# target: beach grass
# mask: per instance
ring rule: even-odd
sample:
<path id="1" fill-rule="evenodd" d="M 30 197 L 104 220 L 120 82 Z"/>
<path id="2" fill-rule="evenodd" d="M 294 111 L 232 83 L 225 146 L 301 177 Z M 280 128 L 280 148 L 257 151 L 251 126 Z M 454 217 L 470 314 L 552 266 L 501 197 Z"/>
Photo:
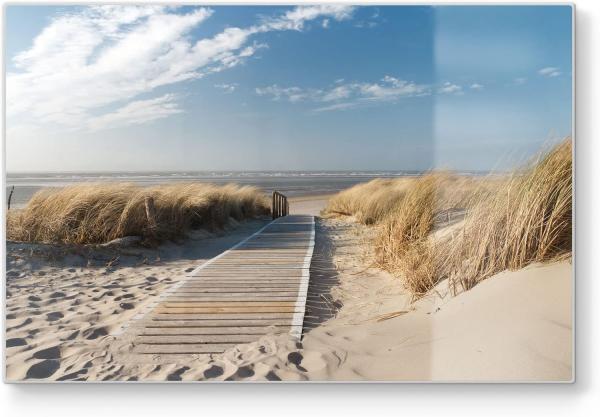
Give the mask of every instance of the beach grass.
<path id="1" fill-rule="evenodd" d="M 146 240 L 157 242 L 184 237 L 189 230 L 202 229 L 213 231 L 223 229 L 232 219 L 239 221 L 269 214 L 270 210 L 269 200 L 258 188 L 232 184 L 221 186 L 199 183 L 171 184 L 145 187 L 121 183 L 91 183 L 68 186 L 63 188 L 47 189 L 37 192 L 23 209 L 9 211 L 7 218 L 7 239 L 16 241 L 52 243 L 56 242 L 77 244 L 102 243 L 128 236 L 140 236 Z M 147 208 L 151 200 L 151 218 L 149 218 Z"/>
<path id="2" fill-rule="evenodd" d="M 543 262 L 550 261 L 570 255 L 572 248 L 572 140 L 566 139 L 526 167 L 513 172 L 509 179 L 488 198 L 480 199 L 466 217 L 461 238 L 454 242 L 445 242 L 438 251 L 444 261 L 440 266 L 443 277 L 448 278 L 454 293 L 470 289 L 479 282 L 505 269 L 514 270 L 522 268 L 534 262 Z"/>
<path id="3" fill-rule="evenodd" d="M 417 178 L 406 178 L 387 180 L 376 180 L 350 188 L 333 197 L 324 211 L 325 216 L 353 216 L 357 221 L 377 227 L 373 243 L 376 265 L 400 277 L 408 291 L 417 299 L 446 278 L 453 293 L 470 289 L 479 282 L 506 269 L 520 269 L 534 262 L 546 262 L 571 254 L 572 217 L 572 144 L 570 139 L 566 139 L 525 166 L 505 175 L 495 175 L 482 178 L 463 177 L 442 172 L 432 172 Z M 453 234 L 440 238 L 433 234 L 437 219 L 453 211 L 464 212 L 464 217 Z"/>

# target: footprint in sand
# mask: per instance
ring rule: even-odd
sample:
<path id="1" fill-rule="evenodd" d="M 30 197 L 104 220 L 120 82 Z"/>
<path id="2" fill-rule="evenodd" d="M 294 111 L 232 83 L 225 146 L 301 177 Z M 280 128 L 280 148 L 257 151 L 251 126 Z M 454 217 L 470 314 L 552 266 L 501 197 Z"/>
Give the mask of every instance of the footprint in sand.
<path id="1" fill-rule="evenodd" d="M 109 335 L 106 329 L 101 327 L 100 328 L 90 329 L 89 329 L 82 333 L 84 337 L 89 340 L 93 340 L 103 336 Z"/>
<path id="2" fill-rule="evenodd" d="M 63 313 L 59 312 L 46 313 L 47 321 L 55 321 L 60 319 L 64 317 Z"/>
<path id="3" fill-rule="evenodd" d="M 276 375 L 273 371 L 269 371 L 265 376 L 266 379 L 270 381 L 281 381 L 281 378 Z"/>
<path id="4" fill-rule="evenodd" d="M 127 310 L 133 309 L 134 308 L 134 304 L 132 303 L 120 303 L 119 305 L 122 309 Z"/>
<path id="5" fill-rule="evenodd" d="M 38 302 L 42 300 L 41 298 L 33 295 L 32 295 L 28 297 L 28 300 L 32 302 Z"/>
<path id="6" fill-rule="evenodd" d="M 150 276 L 146 278 L 146 281 L 151 282 L 149 283 L 154 283 L 158 281 L 158 279 L 156 277 Z"/>
<path id="7" fill-rule="evenodd" d="M 59 381 L 80 380 L 79 377 L 83 375 L 87 374 L 88 370 L 86 369 L 80 369 L 80 370 L 64 375 L 56 380 Z"/>
<path id="8" fill-rule="evenodd" d="M 302 360 L 303 360 L 303 356 L 298 352 L 290 352 L 287 358 L 289 363 L 290 363 L 295 365 L 297 369 L 303 372 L 308 372 L 305 368 L 300 365 Z"/>
<path id="9" fill-rule="evenodd" d="M 6 348 L 22 346 L 27 345 L 27 341 L 23 338 L 11 338 L 6 340 Z"/>
<path id="10" fill-rule="evenodd" d="M 61 355 L 60 347 L 59 346 L 56 346 L 52 347 L 40 350 L 34 353 L 33 357 L 37 359 L 60 359 Z"/>
<path id="11" fill-rule="evenodd" d="M 6 330 L 12 330 L 19 329 L 28 325 L 32 323 L 33 322 L 32 318 L 26 318 L 21 324 L 6 328 L 8 329 Z"/>
<path id="12" fill-rule="evenodd" d="M 71 340 L 75 339 L 78 335 L 79 334 L 79 330 L 74 331 L 71 335 L 70 335 L 65 339 L 67 340 Z"/>
<path id="13" fill-rule="evenodd" d="M 60 363 L 57 359 L 51 359 L 42 361 L 31 366 L 27 371 L 25 379 L 44 379 L 49 377 L 55 373 L 59 369 Z"/>
<path id="14" fill-rule="evenodd" d="M 167 380 L 170 381 L 180 381 L 182 380 L 181 375 L 191 368 L 188 368 L 190 367 L 184 366 L 175 371 L 167 376 Z"/>
<path id="15" fill-rule="evenodd" d="M 219 377 L 219 376 L 223 375 L 224 371 L 222 367 L 214 365 L 207 369 L 203 372 L 204 377 L 208 379 L 213 378 Z"/>
<path id="16" fill-rule="evenodd" d="M 249 366 L 244 366 L 239 368 L 236 373 L 236 376 L 243 378 L 247 378 L 252 377 L 255 373 L 251 366 L 247 365 Z"/>
<path id="17" fill-rule="evenodd" d="M 66 294 L 62 292 L 58 291 L 53 293 L 48 297 L 53 298 L 61 298 L 65 296 Z"/>

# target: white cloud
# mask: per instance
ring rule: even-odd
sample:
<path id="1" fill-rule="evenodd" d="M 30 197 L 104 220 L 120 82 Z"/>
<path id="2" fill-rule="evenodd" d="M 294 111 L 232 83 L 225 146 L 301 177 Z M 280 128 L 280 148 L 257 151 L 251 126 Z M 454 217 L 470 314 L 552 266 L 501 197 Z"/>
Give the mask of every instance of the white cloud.
<path id="1" fill-rule="evenodd" d="M 214 87 L 217 88 L 221 89 L 226 93 L 233 93 L 237 87 L 238 85 L 237 83 L 233 83 L 227 84 L 228 83 L 223 83 L 221 84 L 215 84 Z"/>
<path id="2" fill-rule="evenodd" d="M 443 94 L 461 94 L 462 92 L 462 87 L 458 85 L 449 82 L 446 82 L 438 89 L 438 93 Z"/>
<path id="3" fill-rule="evenodd" d="M 275 84 L 270 86 L 255 89 L 256 94 L 260 96 L 270 96 L 274 101 L 278 101 L 285 99 L 293 103 L 308 100 L 313 100 L 321 94 L 321 90 L 304 90 L 299 87 L 281 87 Z"/>
<path id="4" fill-rule="evenodd" d="M 359 106 L 360 105 L 356 102 L 339 102 L 341 103 L 337 103 L 326 106 L 316 108 L 314 111 L 317 112 L 322 112 L 333 111 L 344 110 L 354 108 Z"/>
<path id="5" fill-rule="evenodd" d="M 481 84 L 477 83 L 472 83 L 469 88 L 473 90 L 475 90 L 479 91 L 483 89 L 485 87 Z"/>
<path id="6" fill-rule="evenodd" d="M 211 9 L 200 7 L 186 13 L 177 8 L 157 6 L 90 6 L 77 13 L 57 15 L 33 41 L 33 46 L 15 56 L 13 61 L 18 70 L 7 74 L 7 120 L 14 130 L 20 124 L 29 126 L 61 126 L 67 129 L 79 129 L 93 125 L 95 129 L 101 129 L 103 121 L 110 128 L 110 121 L 121 120 L 129 114 L 135 124 L 140 119 L 127 104 L 134 106 L 148 105 L 151 100 L 135 100 L 139 95 L 151 93 L 157 88 L 188 80 L 195 79 L 239 65 L 267 45 L 250 43 L 253 36 L 260 33 L 285 30 L 303 30 L 306 22 L 319 18 L 328 18 L 338 21 L 350 18 L 354 7 L 337 5 L 321 6 L 301 6 L 247 28 L 229 27 L 212 37 L 195 40 L 190 39 L 190 32 L 213 14 Z M 110 108 L 119 107 L 118 117 Z M 173 113 L 156 111 L 166 116 Z M 165 95 L 155 99 L 160 101 Z"/>
<path id="7" fill-rule="evenodd" d="M 355 8 L 353 6 L 328 4 L 330 5 L 299 6 L 277 17 L 264 19 L 263 23 L 253 28 L 258 32 L 264 32 L 284 30 L 303 30 L 306 22 L 320 18 L 330 18 L 338 21 L 342 21 L 351 18 Z"/>
<path id="8" fill-rule="evenodd" d="M 329 27 L 330 21 L 329 19 L 323 19 L 322 23 L 322 27 L 326 29 Z"/>
<path id="9" fill-rule="evenodd" d="M 546 67 L 539 70 L 538 73 L 543 76 L 550 77 L 555 77 L 561 75 L 559 68 L 553 67 Z"/>
<path id="10" fill-rule="evenodd" d="M 340 85 L 322 93 L 321 96 L 321 100 L 325 102 L 334 101 L 345 99 L 349 98 L 352 94 L 354 88 L 350 85 Z"/>
<path id="11" fill-rule="evenodd" d="M 151 99 L 133 101 L 115 111 L 93 118 L 87 122 L 91 131 L 97 130 L 122 127 L 130 125 L 141 124 L 182 112 L 175 100 L 176 96 L 172 94 L 165 94 L 163 96 Z"/>
<path id="12" fill-rule="evenodd" d="M 427 95 L 431 93 L 429 86 L 402 80 L 386 75 L 379 83 L 362 82 L 344 83 L 342 79 L 336 80 L 332 86 L 322 89 L 311 88 L 307 89 L 295 86 L 289 87 L 282 87 L 275 85 L 255 89 L 257 95 L 271 97 L 274 101 L 286 100 L 293 103 L 305 101 L 322 105 L 314 111 L 326 111 L 346 109 L 382 102 L 394 102 L 401 98 Z"/>
<path id="13" fill-rule="evenodd" d="M 526 83 L 527 82 L 527 78 L 521 77 L 517 77 L 519 78 L 515 78 L 513 81 L 515 85 L 522 85 Z"/>

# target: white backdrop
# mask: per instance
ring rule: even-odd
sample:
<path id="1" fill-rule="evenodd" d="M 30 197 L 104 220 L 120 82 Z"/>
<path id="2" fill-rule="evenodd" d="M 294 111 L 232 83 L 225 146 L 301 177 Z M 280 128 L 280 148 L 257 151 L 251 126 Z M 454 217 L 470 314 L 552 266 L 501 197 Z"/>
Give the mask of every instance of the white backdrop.
<path id="1" fill-rule="evenodd" d="M 595 180 L 600 179 L 600 138 L 596 138 L 600 111 L 599 84 L 592 74 L 600 74 L 598 53 L 600 42 L 600 3 L 596 0 L 577 0 L 577 128 L 576 143 L 577 172 L 576 197 L 577 229 L 576 260 L 577 276 L 576 371 L 577 383 L 570 385 L 487 385 L 391 384 L 385 385 L 351 384 L 293 384 L 271 385 L 252 384 L 194 385 L 105 384 L 65 385 L 0 385 L 0 405 L 3 416 L 95 416 L 118 415 L 171 416 L 177 413 L 194 415 L 221 414 L 313 416 L 324 414 L 338 415 L 342 414 L 378 417 L 382 415 L 475 416 L 583 416 L 596 415 L 600 409 L 600 362 L 592 357 L 598 352 L 600 307 L 599 278 L 600 249 L 597 238 L 600 234 L 598 217 L 600 188 Z M 4 154 L 1 168 L 4 173 Z M 387 2 L 377 1 L 371 3 L 382 4 Z"/>

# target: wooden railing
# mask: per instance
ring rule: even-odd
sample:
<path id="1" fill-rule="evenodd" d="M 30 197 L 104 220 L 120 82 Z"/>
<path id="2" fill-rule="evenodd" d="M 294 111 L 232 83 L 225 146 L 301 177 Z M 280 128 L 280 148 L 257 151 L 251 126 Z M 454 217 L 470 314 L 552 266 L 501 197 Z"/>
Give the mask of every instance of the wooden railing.
<path id="1" fill-rule="evenodd" d="M 289 213 L 289 204 L 286 196 L 276 191 L 274 191 L 272 195 L 272 220 L 288 215 Z"/>

